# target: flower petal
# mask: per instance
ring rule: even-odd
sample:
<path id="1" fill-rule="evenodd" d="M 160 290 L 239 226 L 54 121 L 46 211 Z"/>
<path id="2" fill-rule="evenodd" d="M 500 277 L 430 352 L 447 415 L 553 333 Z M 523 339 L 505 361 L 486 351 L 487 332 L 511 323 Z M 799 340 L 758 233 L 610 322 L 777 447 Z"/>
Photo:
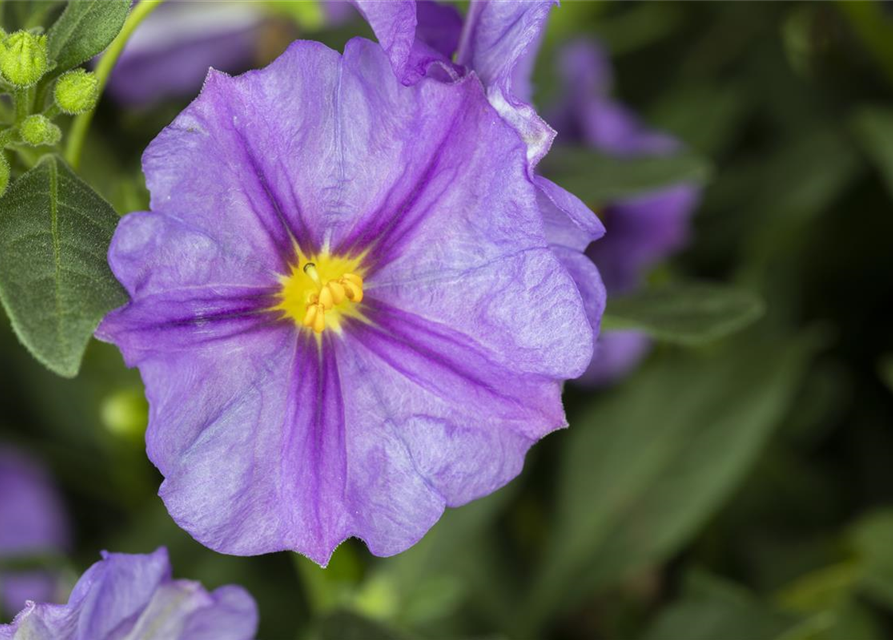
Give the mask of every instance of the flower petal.
<path id="1" fill-rule="evenodd" d="M 473 70 L 487 89 L 488 99 L 501 116 L 515 128 L 527 147 L 527 155 L 531 171 L 547 152 L 556 134 L 528 102 L 530 90 L 527 79 L 514 87 L 517 78 L 530 71 L 530 57 L 524 55 L 537 46 L 549 12 L 558 0 L 531 0 L 515 2 L 493 1 L 473 2 L 470 6 L 456 62 Z"/>

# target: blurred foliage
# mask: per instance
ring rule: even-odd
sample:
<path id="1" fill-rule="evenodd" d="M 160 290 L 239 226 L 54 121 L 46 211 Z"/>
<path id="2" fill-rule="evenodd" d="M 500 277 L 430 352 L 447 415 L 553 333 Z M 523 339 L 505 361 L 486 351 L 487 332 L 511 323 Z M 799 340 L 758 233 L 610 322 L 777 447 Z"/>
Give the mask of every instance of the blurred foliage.
<path id="1" fill-rule="evenodd" d="M 765 315 L 745 332 L 726 336 L 688 304 L 665 309 L 692 333 L 721 339 L 690 349 L 661 343 L 641 370 L 612 388 L 596 391 L 567 385 L 569 428 L 534 447 L 522 476 L 501 492 L 449 513 L 416 547 L 394 558 L 374 558 L 355 540 L 341 545 L 326 571 L 290 553 L 248 559 L 221 556 L 199 546 L 173 524 L 155 494 L 161 478 L 146 459 L 140 435 L 147 419 L 137 373 L 126 370 L 113 347 L 91 343 L 78 379 L 58 379 L 31 359 L 5 323 L 0 328 L 0 436 L 48 461 L 67 499 L 76 528 L 76 547 L 69 561 L 79 572 L 97 558 L 99 548 L 145 553 L 164 543 L 170 548 L 177 576 L 203 580 L 208 587 L 234 582 L 244 584 L 261 604 L 261 639 L 371 639 L 512 638 L 674 640 L 878 640 L 893 636 L 893 330 L 890 319 L 893 280 L 893 14 L 885 3 L 631 3 L 567 2 L 554 12 L 537 67 L 537 103 L 545 109 L 557 99 L 556 54 L 573 37 L 600 36 L 614 55 L 616 96 L 687 144 L 688 152 L 655 161 L 621 163 L 573 149 L 549 160 L 589 202 L 641 191 L 685 177 L 706 185 L 690 247 L 660 271 L 660 282 L 711 281 L 763 298 Z M 81 176 L 123 213 L 148 206 L 138 164 L 142 149 L 187 101 L 128 111 L 104 99 L 85 150 Z M 358 21 L 332 30 L 315 30 L 319 16 L 303 15 L 293 30 L 340 48 L 349 35 L 369 33 Z M 6 16 L 27 23 L 24 2 L 9 3 Z M 666 318 L 640 317 L 635 321 L 667 328 Z M 288 42 L 273 39 L 268 58 Z"/>

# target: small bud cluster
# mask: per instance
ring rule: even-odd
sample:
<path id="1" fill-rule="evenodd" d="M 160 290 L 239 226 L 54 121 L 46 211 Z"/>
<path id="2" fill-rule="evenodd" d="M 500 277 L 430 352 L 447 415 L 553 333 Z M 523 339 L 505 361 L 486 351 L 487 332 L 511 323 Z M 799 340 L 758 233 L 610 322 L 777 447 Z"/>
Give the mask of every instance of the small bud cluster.
<path id="1" fill-rule="evenodd" d="M 94 108 L 99 94 L 99 83 L 96 75 L 84 69 L 75 69 L 62 74 L 48 54 L 47 39 L 40 28 L 9 33 L 0 28 L 0 93 L 11 94 L 14 108 L 14 121 L 11 113 L 7 115 L 11 123 L 0 127 L 0 198 L 6 192 L 12 169 L 4 151 L 8 148 L 17 152 L 27 168 L 36 160 L 35 152 L 28 148 L 55 146 L 62 140 L 62 130 L 52 121 L 61 114 L 76 115 L 88 112 Z M 48 151 L 36 151 L 38 155 Z"/>

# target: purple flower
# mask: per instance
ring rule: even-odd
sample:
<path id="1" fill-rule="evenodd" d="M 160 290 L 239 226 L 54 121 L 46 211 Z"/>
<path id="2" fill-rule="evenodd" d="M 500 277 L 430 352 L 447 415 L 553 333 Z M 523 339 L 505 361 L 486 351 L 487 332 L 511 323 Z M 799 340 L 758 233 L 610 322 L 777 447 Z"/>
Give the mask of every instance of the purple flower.
<path id="1" fill-rule="evenodd" d="M 397 76 L 403 84 L 410 85 L 425 77 L 449 83 L 473 73 L 483 83 L 489 102 L 516 131 L 527 150 L 527 173 L 537 190 L 548 242 L 577 285 L 593 330 L 598 333 L 605 302 L 605 288 L 597 269 L 583 253 L 589 244 L 604 235 L 604 226 L 586 205 L 564 189 L 536 174 L 537 164 L 548 151 L 556 134 L 530 104 L 532 92 L 530 76 L 548 14 L 558 0 L 473 0 L 464 19 L 454 7 L 427 0 L 352 0 L 366 18 L 386 52 Z"/>
<path id="2" fill-rule="evenodd" d="M 325 564 L 336 546 L 351 535 L 363 539 L 375 555 L 391 555 L 410 547 L 437 521 L 446 506 L 458 506 L 496 490 L 520 473 L 526 451 L 542 436 L 566 424 L 560 396 L 563 381 L 581 374 L 590 361 L 593 337 L 579 291 L 546 240 L 536 191 L 528 176 L 524 145 L 492 108 L 474 76 L 450 84 L 427 79 L 408 87 L 398 83 L 380 46 L 354 38 L 342 56 L 317 43 L 299 41 L 269 67 L 234 78 L 212 71 L 199 98 L 148 147 L 142 162 L 152 196 L 151 212 L 129 214 L 121 221 L 110 250 L 110 265 L 133 300 L 104 319 L 97 336 L 119 345 L 129 365 L 140 367 L 150 403 L 147 453 L 165 477 L 160 493 L 174 519 L 202 543 L 221 552 L 246 555 L 289 549 Z"/>
<path id="3" fill-rule="evenodd" d="M 249 68 L 258 54 L 259 32 L 264 19 L 263 10 L 246 4 L 199 2 L 168 2 L 147 17 L 130 39 L 110 78 L 108 90 L 115 99 L 126 104 L 141 105 L 172 97 L 195 95 L 211 66 L 229 72 L 240 71 Z"/>
<path id="4" fill-rule="evenodd" d="M 59 496 L 44 469 L 23 454 L 7 447 L 0 446 L 0 560 L 14 560 L 58 554 L 68 546 L 69 524 Z M 58 578 L 47 571 L 31 570 L 0 573 L 0 610 L 8 612 L 18 611 L 28 599 L 53 600 L 58 590 Z"/>
<path id="5" fill-rule="evenodd" d="M 600 214 L 607 230 L 606 236 L 589 247 L 587 254 L 598 267 L 609 294 L 625 294 L 638 288 L 648 270 L 680 249 L 687 241 L 691 217 L 700 197 L 700 190 L 690 184 L 680 184 L 630 199 L 604 204 Z M 606 55 L 594 43 L 578 42 L 564 48 L 560 64 L 566 90 L 566 99 L 553 120 L 562 142 L 587 145 L 604 152 L 626 157 L 671 153 L 680 147 L 679 142 L 667 135 L 647 128 L 632 112 L 609 97 L 612 82 L 610 64 Z M 607 384 L 629 373 L 650 350 L 650 342 L 645 335 L 635 332 L 610 332 L 599 335 L 592 364 L 581 380 L 593 384 Z"/>
<path id="6" fill-rule="evenodd" d="M 11 625 L 0 625 L 0 640 L 117 640 L 127 638 L 139 638 L 145 640 L 251 640 L 256 632 L 258 621 L 256 604 L 250 595 L 239 586 L 224 586 L 210 593 L 197 582 L 172 579 L 167 550 L 162 548 L 150 555 L 135 555 L 103 553 L 103 559 L 89 568 L 79 580 L 66 605 L 28 603 Z"/>

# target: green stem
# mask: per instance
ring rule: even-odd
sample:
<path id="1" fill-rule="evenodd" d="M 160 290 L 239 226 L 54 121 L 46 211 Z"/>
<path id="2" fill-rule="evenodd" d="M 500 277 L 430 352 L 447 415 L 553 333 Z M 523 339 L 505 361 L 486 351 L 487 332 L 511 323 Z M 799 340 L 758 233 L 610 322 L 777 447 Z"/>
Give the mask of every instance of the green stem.
<path id="1" fill-rule="evenodd" d="M 96 67 L 95 72 L 98 82 L 98 90 L 101 95 L 105 87 L 110 74 L 130 37 L 139 24 L 166 0 L 142 0 L 130 13 L 121 31 L 108 48 Z M 95 108 L 79 115 L 75 118 L 69 133 L 66 151 L 66 159 L 72 167 L 77 168 Z"/>
<path id="2" fill-rule="evenodd" d="M 31 107 L 32 91 L 30 87 L 16 89 L 14 94 L 15 104 L 15 119 L 16 125 L 20 123 L 31 113 Z"/>
<path id="3" fill-rule="evenodd" d="M 44 110 L 43 115 L 48 119 L 52 120 L 58 116 L 62 112 L 58 105 L 54 103 L 52 104 Z"/>

